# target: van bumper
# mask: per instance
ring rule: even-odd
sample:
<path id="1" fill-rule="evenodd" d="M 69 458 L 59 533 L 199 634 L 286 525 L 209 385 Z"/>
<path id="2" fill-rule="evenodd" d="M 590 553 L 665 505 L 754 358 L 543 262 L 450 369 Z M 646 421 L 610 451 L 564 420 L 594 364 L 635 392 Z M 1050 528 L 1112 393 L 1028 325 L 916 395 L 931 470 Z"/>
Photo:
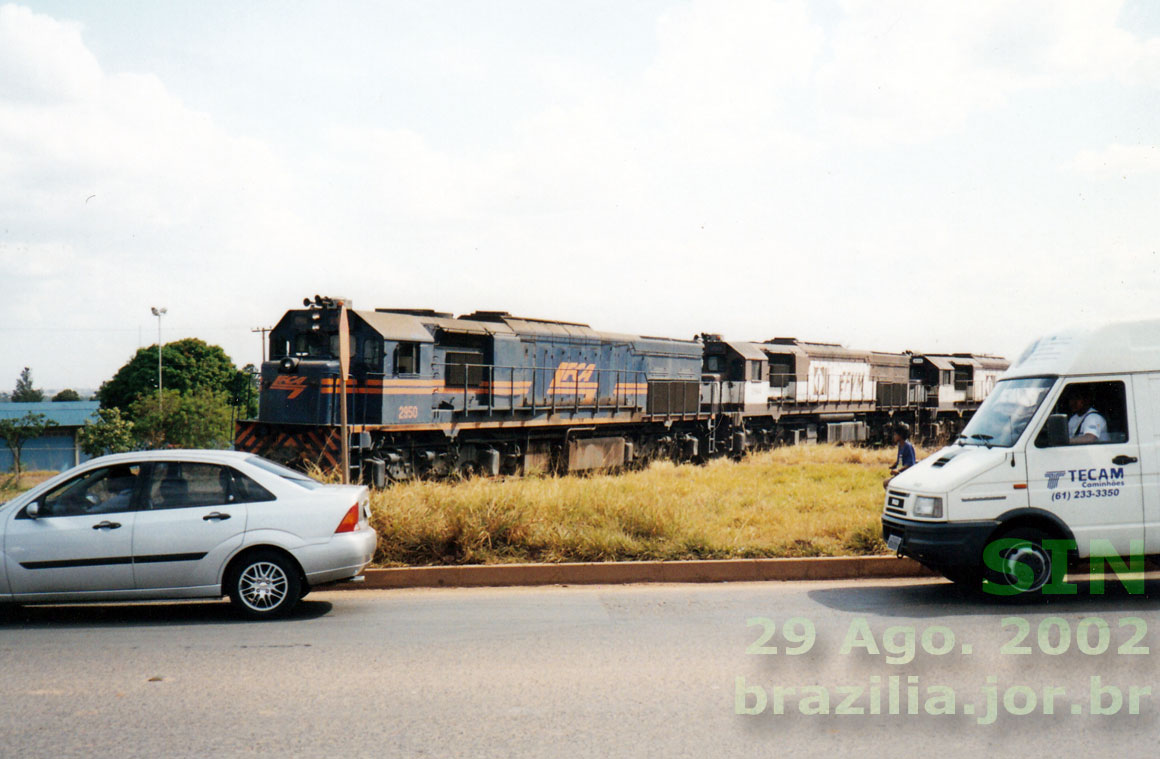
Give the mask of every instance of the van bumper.
<path id="1" fill-rule="evenodd" d="M 982 566 L 983 549 L 987 540 L 993 533 L 999 523 L 994 520 L 931 523 L 882 516 L 883 539 L 888 541 L 892 535 L 899 535 L 903 539 L 897 550 L 898 554 L 912 558 L 935 571 L 948 576 L 979 572 Z"/>

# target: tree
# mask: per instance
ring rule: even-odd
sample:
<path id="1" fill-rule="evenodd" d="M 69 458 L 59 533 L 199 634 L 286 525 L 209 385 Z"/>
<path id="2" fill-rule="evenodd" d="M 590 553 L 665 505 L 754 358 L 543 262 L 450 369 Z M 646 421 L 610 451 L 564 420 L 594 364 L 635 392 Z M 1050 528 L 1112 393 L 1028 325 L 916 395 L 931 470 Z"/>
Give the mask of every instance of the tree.
<path id="1" fill-rule="evenodd" d="M 136 447 L 133 422 L 123 417 L 118 408 L 99 409 L 97 422 L 88 421 L 77 433 L 77 438 L 83 452 L 87 455 L 93 457 L 107 454 L 131 451 Z"/>
<path id="2" fill-rule="evenodd" d="M 40 402 L 44 400 L 44 392 L 34 387 L 30 367 L 25 367 L 20 374 L 10 400 L 14 402 L 26 403 L 29 402 Z"/>
<path id="3" fill-rule="evenodd" d="M 247 364 L 243 369 L 237 372 L 230 386 L 230 405 L 236 407 L 239 419 L 255 418 L 258 412 L 259 380 L 260 372 L 253 364 Z"/>
<path id="4" fill-rule="evenodd" d="M 185 393 L 167 389 L 163 391 L 160 413 L 158 407 L 157 392 L 142 395 L 130 404 L 128 417 L 134 422 L 137 440 L 147 448 L 227 448 L 233 437 L 228 393 L 203 388 Z"/>
<path id="5" fill-rule="evenodd" d="M 64 389 L 53 396 L 52 401 L 55 402 L 74 402 L 82 400 L 81 396 L 74 389 Z"/>
<path id="6" fill-rule="evenodd" d="M 18 488 L 22 470 L 21 456 L 23 448 L 27 441 L 42 436 L 47 429 L 57 425 L 55 421 L 49 419 L 44 415 L 31 412 L 20 418 L 0 419 L 0 433 L 13 455 L 13 470 L 16 484 Z"/>
<path id="7" fill-rule="evenodd" d="M 184 393 L 201 390 L 229 393 L 238 369 L 222 348 L 195 338 L 187 338 L 164 345 L 161 352 L 163 371 L 163 389 Z M 96 396 L 103 408 L 117 408 L 126 413 L 137 399 L 144 395 L 151 395 L 156 405 L 158 358 L 158 347 L 154 345 L 139 350 L 111 379 L 103 383 Z"/>

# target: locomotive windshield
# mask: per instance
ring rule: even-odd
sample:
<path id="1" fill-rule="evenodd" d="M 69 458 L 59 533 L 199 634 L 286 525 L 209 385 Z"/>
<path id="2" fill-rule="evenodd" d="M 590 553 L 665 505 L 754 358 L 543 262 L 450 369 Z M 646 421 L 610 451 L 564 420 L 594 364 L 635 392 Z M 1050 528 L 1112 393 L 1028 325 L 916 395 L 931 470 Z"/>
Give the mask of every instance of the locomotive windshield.
<path id="1" fill-rule="evenodd" d="M 997 383 L 994 390 L 983 403 L 964 430 L 958 441 L 959 444 L 982 445 L 989 447 L 1011 447 L 1016 443 L 1055 382 L 1054 378 L 1041 377 L 1005 380 Z"/>
<path id="2" fill-rule="evenodd" d="M 339 353 L 339 339 L 337 334 L 326 334 L 316 331 L 305 331 L 295 334 L 292 355 L 302 357 L 321 357 L 330 358 L 337 357 Z"/>

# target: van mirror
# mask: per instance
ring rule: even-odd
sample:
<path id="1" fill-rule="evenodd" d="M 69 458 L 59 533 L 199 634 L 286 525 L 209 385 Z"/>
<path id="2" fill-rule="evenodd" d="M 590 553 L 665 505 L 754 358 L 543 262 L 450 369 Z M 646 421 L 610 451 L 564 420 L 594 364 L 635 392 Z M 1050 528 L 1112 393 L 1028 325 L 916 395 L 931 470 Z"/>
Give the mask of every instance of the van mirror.
<path id="1" fill-rule="evenodd" d="M 40 506 L 38 501 L 34 501 L 26 507 L 25 512 L 28 517 L 32 519 L 37 519 L 39 515 Z"/>
<path id="2" fill-rule="evenodd" d="M 1068 417 L 1064 414 L 1053 414 L 1048 417 L 1046 427 L 1049 446 L 1055 447 L 1068 445 L 1069 441 L 1069 437 L 1067 423 Z"/>

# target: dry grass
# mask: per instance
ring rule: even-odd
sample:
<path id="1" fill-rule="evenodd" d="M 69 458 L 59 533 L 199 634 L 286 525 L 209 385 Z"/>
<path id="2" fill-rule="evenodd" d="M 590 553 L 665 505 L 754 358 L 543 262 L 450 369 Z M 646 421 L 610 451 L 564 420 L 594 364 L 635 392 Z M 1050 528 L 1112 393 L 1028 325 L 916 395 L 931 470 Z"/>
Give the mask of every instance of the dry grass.
<path id="1" fill-rule="evenodd" d="M 536 561 L 543 562 L 858 555 L 883 552 L 879 525 L 882 485 L 895 451 L 821 445 L 782 448 L 753 455 L 738 463 L 722 459 L 703 466 L 656 464 L 644 471 L 609 475 L 407 483 L 373 495 L 374 525 L 380 536 L 376 561 L 383 565 L 471 564 Z"/>
<path id="2" fill-rule="evenodd" d="M 12 472 L 0 473 L 0 501 L 4 501 L 32 488 L 57 474 L 55 471 L 23 471 L 18 482 Z"/>

